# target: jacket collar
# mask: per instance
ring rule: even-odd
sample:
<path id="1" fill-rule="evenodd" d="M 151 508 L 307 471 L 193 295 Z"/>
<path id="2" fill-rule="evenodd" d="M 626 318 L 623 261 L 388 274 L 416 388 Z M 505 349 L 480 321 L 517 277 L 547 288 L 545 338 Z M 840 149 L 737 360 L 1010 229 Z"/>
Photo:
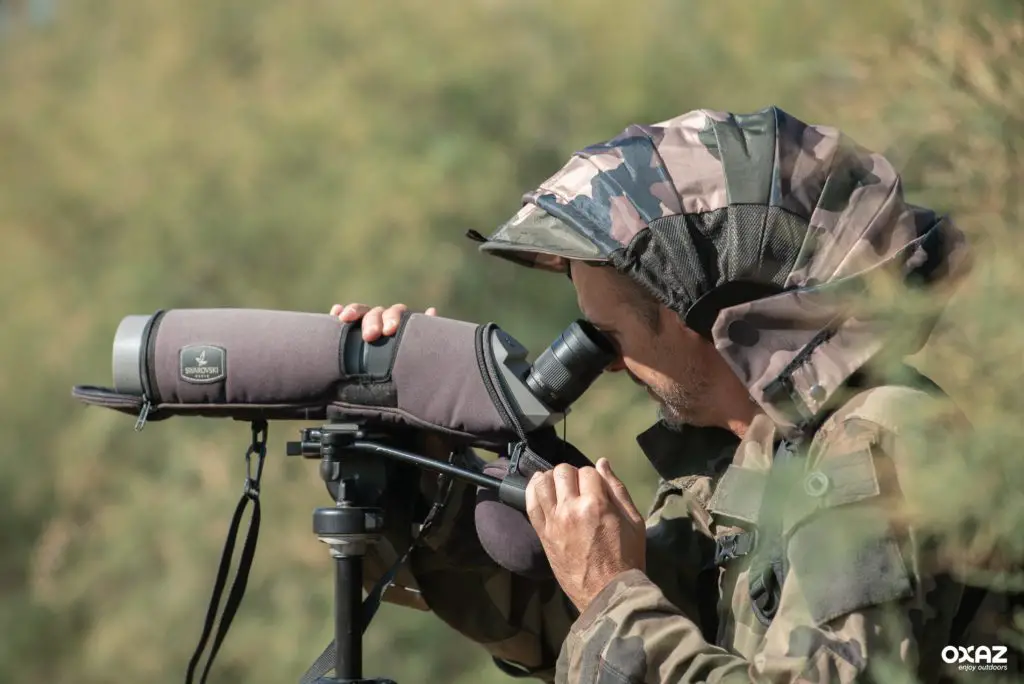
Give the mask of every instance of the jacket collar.
<path id="1" fill-rule="evenodd" d="M 689 475 L 714 475 L 724 470 L 730 463 L 740 440 L 731 432 L 722 428 L 685 425 L 675 428 L 660 420 L 635 438 L 638 445 L 661 478 L 669 480 Z"/>

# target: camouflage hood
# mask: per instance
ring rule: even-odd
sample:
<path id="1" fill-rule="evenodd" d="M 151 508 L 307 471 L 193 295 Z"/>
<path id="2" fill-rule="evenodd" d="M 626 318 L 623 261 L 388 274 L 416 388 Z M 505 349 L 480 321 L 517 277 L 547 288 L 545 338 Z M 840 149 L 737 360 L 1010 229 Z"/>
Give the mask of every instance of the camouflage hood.
<path id="1" fill-rule="evenodd" d="M 747 116 L 700 109 L 651 126 L 632 125 L 614 139 L 579 150 L 561 170 L 524 197 L 524 207 L 480 246 L 481 250 L 533 267 L 565 272 L 571 259 L 608 264 L 634 279 L 712 342 L 769 416 L 785 430 L 812 418 L 855 371 L 899 339 L 901 356 L 915 352 L 922 346 L 954 283 L 968 266 L 964 237 L 948 219 L 904 201 L 899 175 L 886 159 L 859 146 L 834 128 L 806 124 L 773 106 Z M 932 314 L 916 318 L 912 335 L 907 335 L 907 320 L 852 304 L 850 296 L 908 288 L 935 294 Z"/>

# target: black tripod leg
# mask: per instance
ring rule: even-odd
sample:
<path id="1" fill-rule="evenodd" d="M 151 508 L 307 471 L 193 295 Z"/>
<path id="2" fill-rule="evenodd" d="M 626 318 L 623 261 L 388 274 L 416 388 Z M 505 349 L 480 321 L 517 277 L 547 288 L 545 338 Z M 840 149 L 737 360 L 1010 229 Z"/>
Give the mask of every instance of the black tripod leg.
<path id="1" fill-rule="evenodd" d="M 362 676 L 362 633 L 361 614 L 363 569 L 361 556 L 340 556 L 336 558 L 335 589 L 335 599 L 336 603 L 335 618 L 336 678 L 343 681 L 350 680 L 360 680 Z"/>

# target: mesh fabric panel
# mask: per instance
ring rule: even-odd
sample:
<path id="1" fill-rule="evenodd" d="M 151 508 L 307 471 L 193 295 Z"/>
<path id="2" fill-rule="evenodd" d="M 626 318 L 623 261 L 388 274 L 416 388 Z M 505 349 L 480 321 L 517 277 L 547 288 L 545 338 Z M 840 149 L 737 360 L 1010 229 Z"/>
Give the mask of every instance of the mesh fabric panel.
<path id="1" fill-rule="evenodd" d="M 747 280 L 782 286 L 793 268 L 807 232 L 807 221 L 780 208 L 761 205 L 734 205 L 707 213 L 678 215 L 657 219 L 637 235 L 626 249 L 613 256 L 615 266 L 641 284 L 670 308 L 682 315 L 704 294 L 727 282 Z"/>

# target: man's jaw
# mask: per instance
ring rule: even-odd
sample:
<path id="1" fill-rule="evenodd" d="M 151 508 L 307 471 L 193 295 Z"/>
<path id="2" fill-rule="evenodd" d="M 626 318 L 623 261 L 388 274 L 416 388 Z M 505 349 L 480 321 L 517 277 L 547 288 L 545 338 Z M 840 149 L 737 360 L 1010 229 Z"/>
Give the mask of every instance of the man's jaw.
<path id="1" fill-rule="evenodd" d="M 687 423 L 672 409 L 663 402 L 659 402 L 657 413 L 658 419 L 670 428 L 678 431 Z"/>

